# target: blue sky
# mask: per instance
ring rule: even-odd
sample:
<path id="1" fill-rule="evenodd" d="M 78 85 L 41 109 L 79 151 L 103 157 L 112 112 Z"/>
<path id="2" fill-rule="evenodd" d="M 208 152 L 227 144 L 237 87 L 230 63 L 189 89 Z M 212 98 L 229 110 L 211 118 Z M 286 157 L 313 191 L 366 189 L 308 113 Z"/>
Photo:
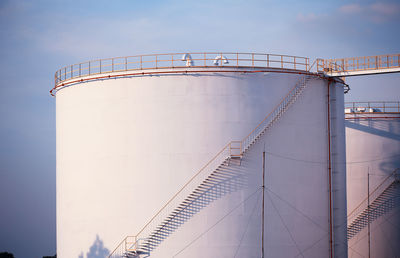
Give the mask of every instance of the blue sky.
<path id="1" fill-rule="evenodd" d="M 92 59 L 139 54 L 197 51 L 223 51 L 271 53 L 326 58 L 333 58 L 394 53 L 400 53 L 400 1 L 348 1 L 342 0 L 328 1 L 294 1 L 228 0 L 180 1 L 176 0 L 156 1 L 123 0 L 107 1 L 101 0 L 71 1 L 49 0 L 0 0 L 0 141 L 0 251 L 11 251 L 18 257 L 38 257 L 55 254 L 55 100 L 47 92 L 52 88 L 54 72 L 62 66 Z M 346 96 L 346 101 L 386 100 L 400 101 L 400 74 L 354 77 L 347 80 L 352 90 Z"/>

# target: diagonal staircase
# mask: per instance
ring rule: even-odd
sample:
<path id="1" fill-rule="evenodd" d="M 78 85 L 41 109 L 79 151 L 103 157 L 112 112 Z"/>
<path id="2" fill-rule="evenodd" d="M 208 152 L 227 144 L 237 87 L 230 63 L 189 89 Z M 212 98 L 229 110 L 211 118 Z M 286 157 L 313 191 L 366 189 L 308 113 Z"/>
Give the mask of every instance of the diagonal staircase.
<path id="1" fill-rule="evenodd" d="M 388 177 L 370 194 L 370 198 L 371 202 L 368 208 L 368 203 L 366 203 L 366 207 L 360 212 L 353 216 L 354 218 L 349 224 L 347 232 L 347 238 L 350 239 L 356 235 L 373 221 L 392 210 L 394 208 L 400 205 L 400 179 L 397 173 L 396 175 L 397 170 L 396 170 Z M 365 203 L 365 199 L 363 202 Z"/>
<path id="2" fill-rule="evenodd" d="M 276 122 L 298 98 L 306 87 L 307 83 L 312 77 L 309 75 L 304 75 L 298 80 L 295 85 L 281 101 L 264 119 L 260 124 L 241 141 L 233 141 L 229 143 L 203 167 L 171 198 L 142 229 L 136 236 L 127 236 L 108 257 L 125 257 L 130 258 L 147 256 L 165 239 L 179 227 L 206 206 L 225 195 L 240 189 L 245 185 L 244 177 L 231 169 L 232 166 L 241 164 L 241 159 L 244 153 Z"/>
<path id="3" fill-rule="evenodd" d="M 228 170 L 232 158 L 228 158 L 213 172 L 179 205 L 173 210 L 169 216 L 165 218 L 163 222 L 158 226 L 154 230 L 148 237 L 141 246 L 139 246 L 138 251 L 144 253 L 150 253 L 155 248 L 167 237 L 181 225 L 202 209 L 214 201 L 229 193 L 237 191 L 245 185 L 245 182 L 242 176 Z"/>

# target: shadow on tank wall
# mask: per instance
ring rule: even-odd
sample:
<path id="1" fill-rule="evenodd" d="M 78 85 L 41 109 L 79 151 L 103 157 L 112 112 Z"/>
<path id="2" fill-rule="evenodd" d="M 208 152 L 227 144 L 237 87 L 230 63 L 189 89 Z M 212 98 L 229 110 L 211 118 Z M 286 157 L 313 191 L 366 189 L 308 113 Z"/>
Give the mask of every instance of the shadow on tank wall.
<path id="1" fill-rule="evenodd" d="M 349 120 L 345 121 L 345 127 L 351 128 L 353 129 L 362 131 L 366 133 L 377 135 L 383 137 L 389 138 L 395 140 L 400 141 L 400 128 L 399 126 L 395 126 L 396 121 L 392 123 L 386 120 L 381 120 L 378 118 L 374 118 L 374 121 L 357 119 L 358 120 Z"/>
<path id="2" fill-rule="evenodd" d="M 169 217 L 164 220 L 162 226 L 155 230 L 144 240 L 144 244 L 142 246 L 142 251 L 148 254 L 152 251 L 188 220 L 213 202 L 229 194 L 240 190 L 247 186 L 248 182 L 248 176 L 244 170 L 240 165 L 240 160 L 227 160 L 209 176 L 193 191 Z"/>
<path id="3" fill-rule="evenodd" d="M 97 234 L 94 242 L 87 253 L 86 254 L 86 258 L 107 258 L 110 252 L 105 246 L 104 248 L 104 244 L 103 242 Z M 78 257 L 79 258 L 85 258 L 83 251 Z"/>
<path id="4" fill-rule="evenodd" d="M 400 146 L 400 129 L 399 122 L 395 120 L 391 121 L 384 119 L 374 118 L 374 121 L 368 120 L 357 119 L 353 120 L 345 120 L 345 127 L 360 131 L 365 133 L 382 137 L 386 138 L 391 140 L 391 146 L 386 146 L 383 142 L 382 148 L 386 148 L 394 146 Z M 379 162 L 379 169 L 389 175 L 395 169 L 400 167 L 400 148 L 397 153 L 391 156 L 385 157 L 377 157 L 375 161 Z"/>

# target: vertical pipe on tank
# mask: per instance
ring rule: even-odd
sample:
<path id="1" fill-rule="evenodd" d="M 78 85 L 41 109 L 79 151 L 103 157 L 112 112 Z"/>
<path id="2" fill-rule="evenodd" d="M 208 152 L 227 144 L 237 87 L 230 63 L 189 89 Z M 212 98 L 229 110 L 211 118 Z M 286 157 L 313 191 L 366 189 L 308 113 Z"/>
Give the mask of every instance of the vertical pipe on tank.
<path id="1" fill-rule="evenodd" d="M 330 257 L 333 258 L 333 236 L 332 207 L 332 187 L 331 166 L 331 132 L 330 127 L 331 129 L 330 121 L 331 117 L 330 116 L 330 86 L 331 82 L 329 79 L 327 87 L 327 116 L 328 144 L 328 176 L 329 206 L 329 228 L 330 238 L 329 242 L 330 250 Z"/>
<path id="2" fill-rule="evenodd" d="M 368 199 L 367 214 L 368 226 L 368 258 L 370 258 L 370 250 L 371 252 L 370 245 L 370 239 L 371 241 L 370 234 L 370 201 L 370 180 L 369 167 L 368 167 L 367 184 L 367 193 Z"/>
<path id="3" fill-rule="evenodd" d="M 262 163 L 262 192 L 263 190 L 262 195 L 262 258 L 264 258 L 264 243 L 265 219 L 264 215 L 265 215 L 264 205 L 265 199 L 265 146 L 264 149 L 262 157 L 263 158 Z"/>
<path id="4" fill-rule="evenodd" d="M 331 79 L 328 83 L 328 92 L 327 97 L 328 101 L 327 105 L 328 147 L 328 173 L 329 195 L 329 215 L 330 219 L 329 223 L 330 229 L 330 257 L 347 257 L 347 225 L 346 196 L 345 157 L 341 154 L 345 153 L 344 137 L 344 111 L 343 86 L 341 83 Z"/>

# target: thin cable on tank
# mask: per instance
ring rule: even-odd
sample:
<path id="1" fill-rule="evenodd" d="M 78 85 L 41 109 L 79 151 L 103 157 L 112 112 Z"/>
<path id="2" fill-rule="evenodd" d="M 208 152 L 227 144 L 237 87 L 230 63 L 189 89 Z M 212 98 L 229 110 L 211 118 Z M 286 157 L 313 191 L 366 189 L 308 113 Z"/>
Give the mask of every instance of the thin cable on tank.
<path id="1" fill-rule="evenodd" d="M 175 257 L 199 239 L 204 235 L 227 217 L 232 213 L 244 203 L 248 200 L 259 191 L 263 189 L 261 187 L 257 189 L 244 200 L 241 202 L 226 214 L 214 224 L 212 226 L 202 233 L 187 245 L 175 254 L 175 255 L 172 256 Z"/>
<path id="2" fill-rule="evenodd" d="M 281 215 L 273 202 L 271 197 L 269 193 L 268 196 L 270 200 L 272 205 L 279 217 L 282 223 L 286 229 L 289 234 L 289 235 L 296 247 L 298 251 L 301 255 L 304 258 L 304 256 L 297 243 L 291 233 L 289 229 L 283 219 Z"/>
<path id="3" fill-rule="evenodd" d="M 319 161 L 318 161 L 299 159 L 290 157 L 275 153 L 266 151 L 266 153 L 270 154 L 270 155 L 278 157 L 284 159 L 290 160 L 307 163 L 324 164 L 327 162 Z M 385 160 L 386 159 L 395 158 L 400 156 L 400 154 L 396 154 L 396 155 L 385 157 L 383 157 L 375 159 L 359 161 L 347 162 L 337 162 L 333 164 L 350 164 L 365 163 L 369 162 Z"/>
<path id="4" fill-rule="evenodd" d="M 284 199 L 280 196 L 274 192 L 269 188 L 266 188 L 267 190 L 268 191 L 275 195 L 275 196 L 283 202 L 306 218 L 311 222 L 318 227 L 327 234 L 330 232 L 328 231 L 316 222 L 294 206 L 289 202 Z M 322 238 L 312 245 L 304 250 L 303 251 L 310 249 L 314 245 L 326 236 L 325 234 Z M 361 256 L 363 257 L 365 257 L 355 250 L 352 250 Z M 342 227 L 344 224 L 340 225 L 337 227 Z M 347 242 L 345 241 L 341 242 L 347 244 Z M 300 254 L 303 254 L 300 252 L 296 257 Z M 349 247 L 349 248 L 353 249 L 350 247 Z M 347 219 L 346 222 L 347 224 Z"/>
<path id="5" fill-rule="evenodd" d="M 396 251 L 392 244 L 392 242 L 391 242 L 389 237 L 387 236 L 386 232 L 383 231 L 382 227 L 378 227 L 376 228 L 380 229 L 381 233 L 384 237 L 387 243 L 389 243 L 390 248 L 392 251 L 392 253 L 396 253 Z M 390 224 L 392 224 L 389 221 L 385 220 L 386 221 Z"/>
<path id="6" fill-rule="evenodd" d="M 327 233 L 324 235 L 310 246 L 304 249 L 303 252 L 307 252 L 306 251 L 311 249 L 322 240 L 328 236 L 330 235 Z M 297 256 L 302 255 L 302 253 L 298 253 L 295 257 L 299 257 Z"/>
<path id="7" fill-rule="evenodd" d="M 235 253 L 234 258 L 237 256 L 239 250 L 245 235 L 246 235 L 247 231 L 251 221 L 252 221 L 252 218 L 255 211 L 258 205 L 260 197 L 260 195 L 258 196 L 252 211 L 247 224 L 243 234 L 238 245 Z"/>
<path id="8" fill-rule="evenodd" d="M 396 154 L 396 155 L 385 157 L 377 159 L 368 160 L 362 161 L 346 162 L 346 164 L 350 164 L 363 163 L 374 161 L 379 161 L 392 158 L 399 157 L 400 157 L 400 154 Z"/>
<path id="9" fill-rule="evenodd" d="M 271 188 L 266 187 L 266 190 L 270 192 L 283 202 L 287 204 L 290 207 L 299 213 L 315 225 L 324 231 L 327 232 L 325 229 L 311 218 L 309 217 L 301 211 L 287 201 L 285 200 L 277 194 L 270 189 Z"/>
<path id="10" fill-rule="evenodd" d="M 385 221 L 382 222 L 378 225 L 374 227 L 373 231 L 375 231 L 376 228 L 379 228 L 380 225 L 386 222 L 387 222 L 393 226 L 398 227 L 398 226 L 390 222 L 389 219 L 390 218 L 399 213 L 399 212 L 400 211 L 396 212 L 388 218 L 385 218 Z M 359 239 L 354 243 L 352 244 L 355 245 L 368 236 L 366 235 L 365 235 Z M 353 248 L 349 246 L 350 250 L 351 249 L 355 252 L 356 252 Z M 362 256 L 361 253 L 360 255 Z M 364 255 L 363 257 L 365 257 Z"/>

